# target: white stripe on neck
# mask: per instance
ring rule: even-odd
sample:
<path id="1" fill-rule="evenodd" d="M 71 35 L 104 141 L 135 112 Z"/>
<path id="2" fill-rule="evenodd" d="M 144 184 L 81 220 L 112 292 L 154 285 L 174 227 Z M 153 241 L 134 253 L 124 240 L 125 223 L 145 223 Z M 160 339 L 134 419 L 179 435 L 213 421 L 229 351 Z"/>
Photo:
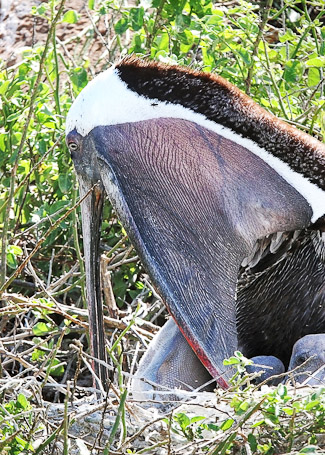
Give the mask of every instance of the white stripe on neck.
<path id="1" fill-rule="evenodd" d="M 173 104 L 155 99 L 150 99 L 140 95 L 128 88 L 126 83 L 121 80 L 116 69 L 113 67 L 99 75 L 84 88 L 73 104 L 67 116 L 66 129 L 67 134 L 75 128 L 81 136 L 86 136 L 95 126 L 102 126 L 136 122 L 158 118 L 177 118 L 187 120 L 200 125 L 246 148 L 264 161 L 270 166 L 305 198 L 311 207 L 313 212 L 311 221 L 314 222 L 325 214 L 325 192 L 302 175 L 290 168 L 290 166 L 261 147 L 251 139 L 243 137 L 230 129 L 206 118 L 203 114 L 197 113 L 179 104 Z"/>

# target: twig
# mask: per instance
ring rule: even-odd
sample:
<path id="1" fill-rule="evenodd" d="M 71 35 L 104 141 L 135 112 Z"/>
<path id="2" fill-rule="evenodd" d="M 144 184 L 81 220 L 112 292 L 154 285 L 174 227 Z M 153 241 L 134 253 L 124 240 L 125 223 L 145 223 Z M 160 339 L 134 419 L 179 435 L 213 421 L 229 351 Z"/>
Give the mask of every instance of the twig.
<path id="1" fill-rule="evenodd" d="M 259 31 L 253 46 L 253 50 L 251 58 L 251 63 L 248 72 L 247 77 L 245 81 L 246 91 L 247 94 L 250 94 L 250 92 L 252 77 L 254 69 L 254 59 L 257 55 L 258 51 L 258 47 L 262 38 L 265 26 L 266 26 L 269 16 L 269 12 L 272 6 L 273 0 L 267 0 L 265 5 L 262 6 L 261 21 L 259 25 Z"/>
<path id="2" fill-rule="evenodd" d="M 39 240 L 34 248 L 27 258 L 25 259 L 11 276 L 2 286 L 0 289 L 0 296 L 11 284 L 15 278 L 19 275 L 33 255 L 36 253 L 44 241 L 46 240 L 50 233 L 54 231 L 61 223 L 65 219 L 78 207 L 81 203 L 93 190 L 96 185 L 94 185 L 81 199 L 60 218 L 50 227 L 40 240 Z"/>
<path id="3" fill-rule="evenodd" d="M 166 416 L 161 416 L 149 422 L 142 427 L 135 433 L 124 441 L 124 442 L 119 448 L 120 450 L 126 447 L 132 442 L 138 438 L 144 431 L 152 425 L 164 419 L 165 417 Z"/>
<path id="4" fill-rule="evenodd" d="M 104 294 L 105 300 L 109 315 L 113 318 L 116 319 L 118 318 L 118 309 L 113 291 L 111 280 L 111 275 L 109 271 L 106 269 L 105 271 L 105 266 L 103 261 L 101 259 L 100 263 L 101 267 L 101 286 Z"/>
<path id="5" fill-rule="evenodd" d="M 9 305 L 0 309 L 0 317 L 6 314 L 13 316 L 21 313 L 23 308 L 37 308 L 41 309 L 62 315 L 65 318 L 87 329 L 88 329 L 88 324 L 81 321 L 88 321 L 88 314 L 87 310 L 66 305 L 56 302 L 56 306 L 47 306 L 40 302 L 31 301 L 29 299 L 16 294 L 10 294 L 4 293 L 2 297 L 5 301 L 11 300 L 17 305 Z M 147 321 L 142 321 L 142 327 L 137 327 L 137 329 L 141 334 L 151 339 L 158 330 L 160 328 Z M 127 329 L 128 325 L 125 321 L 118 320 L 104 316 L 104 322 L 108 327 L 122 330 Z M 78 316 L 81 320 L 77 319 L 72 316 Z"/>

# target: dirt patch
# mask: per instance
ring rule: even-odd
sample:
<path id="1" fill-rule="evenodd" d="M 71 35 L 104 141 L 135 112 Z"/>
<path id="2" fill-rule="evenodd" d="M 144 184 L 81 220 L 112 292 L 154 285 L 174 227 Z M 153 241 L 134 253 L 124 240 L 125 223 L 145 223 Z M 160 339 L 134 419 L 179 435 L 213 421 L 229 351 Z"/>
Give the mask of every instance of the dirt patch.
<path id="1" fill-rule="evenodd" d="M 41 2 L 33 0 L 0 0 L 0 57 L 5 63 L 7 68 L 17 63 L 21 58 L 21 52 L 27 47 L 36 47 L 45 43 L 47 36 L 49 25 L 47 20 L 33 15 L 32 10 L 32 6 L 38 6 Z M 84 58 L 89 58 L 94 65 L 99 61 L 103 60 L 107 62 L 107 57 L 109 53 L 108 49 L 111 33 L 109 24 L 102 19 L 97 17 L 92 17 L 89 11 L 86 7 L 88 2 L 81 0 L 70 1 L 65 2 L 64 12 L 72 9 L 78 12 L 79 18 L 78 22 L 75 24 L 62 23 L 57 26 L 56 34 L 57 44 L 62 45 L 65 51 L 74 62 L 78 66 Z"/>

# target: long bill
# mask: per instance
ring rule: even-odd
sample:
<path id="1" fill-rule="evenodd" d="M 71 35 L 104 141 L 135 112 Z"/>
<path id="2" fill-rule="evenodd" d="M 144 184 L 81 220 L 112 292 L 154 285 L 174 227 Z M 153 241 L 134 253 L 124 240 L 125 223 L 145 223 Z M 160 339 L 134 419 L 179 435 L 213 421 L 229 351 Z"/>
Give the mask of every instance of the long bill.
<path id="1" fill-rule="evenodd" d="M 82 197 L 90 191 L 89 195 L 85 198 L 81 204 L 82 224 L 86 277 L 87 298 L 89 315 L 89 327 L 91 351 L 93 358 L 93 368 L 96 375 L 107 391 L 108 385 L 108 372 L 104 365 L 96 361 L 96 359 L 106 362 L 105 335 L 104 326 L 103 309 L 101 296 L 100 277 L 100 256 L 99 252 L 100 234 L 104 196 L 103 185 L 99 182 L 95 184 L 88 181 L 79 175 L 79 184 L 80 196 Z"/>

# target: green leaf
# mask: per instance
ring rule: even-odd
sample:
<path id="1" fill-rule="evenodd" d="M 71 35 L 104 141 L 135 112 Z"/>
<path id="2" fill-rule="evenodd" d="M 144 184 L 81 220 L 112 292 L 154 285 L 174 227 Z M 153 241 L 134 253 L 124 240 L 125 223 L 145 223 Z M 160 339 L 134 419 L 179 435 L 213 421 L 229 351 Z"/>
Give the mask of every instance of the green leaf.
<path id="1" fill-rule="evenodd" d="M 319 69 L 315 67 L 311 67 L 313 68 L 309 68 L 308 73 L 307 81 L 309 87 L 317 86 L 319 83 L 321 78 Z"/>
<path id="2" fill-rule="evenodd" d="M 251 64 L 251 60 L 249 52 L 245 49 L 240 49 L 238 52 L 240 56 L 241 56 L 243 60 L 246 65 L 250 65 Z"/>
<path id="3" fill-rule="evenodd" d="M 70 190 L 72 185 L 72 181 L 71 176 L 67 173 L 65 174 L 60 174 L 58 180 L 59 187 L 62 192 L 62 193 L 66 193 Z"/>
<path id="4" fill-rule="evenodd" d="M 285 385 L 281 384 L 279 384 L 277 388 L 277 392 L 280 397 L 282 398 L 287 395 L 287 387 Z"/>
<path id="5" fill-rule="evenodd" d="M 77 23 L 79 18 L 77 12 L 74 10 L 68 10 L 64 15 L 62 19 L 62 22 L 64 22 L 68 23 L 73 24 Z"/>
<path id="6" fill-rule="evenodd" d="M 225 359 L 223 362 L 223 363 L 225 366 L 239 364 L 240 362 L 240 360 L 235 357 L 231 356 L 233 357 L 228 358 L 230 359 Z"/>
<path id="7" fill-rule="evenodd" d="M 90 10 L 94 10 L 95 6 L 95 0 L 88 0 L 88 7 Z"/>
<path id="8" fill-rule="evenodd" d="M 7 253 L 6 257 L 7 259 L 7 265 L 12 269 L 16 269 L 17 267 L 17 263 L 15 255 L 11 253 Z"/>
<path id="9" fill-rule="evenodd" d="M 28 450 L 34 452 L 34 450 L 32 446 L 25 440 L 18 436 L 16 436 L 15 439 L 15 441 L 25 450 L 23 451 Z M 17 455 L 21 453 L 20 449 L 19 452 L 10 452 L 16 455 L 17 453 Z"/>
<path id="10" fill-rule="evenodd" d="M 41 16 L 43 16 L 45 12 L 46 12 L 49 7 L 49 4 L 45 2 L 42 2 L 39 6 L 35 7 L 33 7 L 33 11 L 32 9 L 33 14 L 37 14 Z"/>
<path id="11" fill-rule="evenodd" d="M 252 427 L 253 428 L 263 425 L 265 422 L 265 420 L 263 419 L 261 420 L 260 420 L 253 424 Z"/>
<path id="12" fill-rule="evenodd" d="M 2 82 L 1 80 L 0 91 L 0 95 L 1 95 L 5 94 L 10 84 L 10 80 L 9 80 Z"/>
<path id="13" fill-rule="evenodd" d="M 19 67 L 19 74 L 20 78 L 21 78 L 25 77 L 28 72 L 31 68 L 30 67 L 27 63 L 22 63 Z"/>
<path id="14" fill-rule="evenodd" d="M 256 453 L 257 447 L 257 442 L 255 436 L 251 433 L 250 433 L 247 438 L 251 449 L 253 453 Z"/>
<path id="15" fill-rule="evenodd" d="M 33 328 L 33 334 L 37 336 L 41 336 L 47 334 L 53 330 L 52 326 L 50 324 L 43 322 L 38 322 Z"/>
<path id="16" fill-rule="evenodd" d="M 71 74 L 70 78 L 72 83 L 75 90 L 77 94 L 86 86 L 88 82 L 88 78 L 87 73 L 85 69 L 81 67 L 78 67 L 73 70 L 72 76 Z"/>
<path id="17" fill-rule="evenodd" d="M 325 67 L 325 56 L 320 56 L 322 57 L 318 57 L 310 59 L 306 62 L 308 66 L 321 68 L 324 67 Z"/>
<path id="18" fill-rule="evenodd" d="M 131 8 L 130 10 L 129 19 L 130 17 L 131 26 L 134 31 L 137 31 L 142 28 L 143 25 L 144 9 L 143 7 L 140 7 L 136 8 Z"/>
<path id="19" fill-rule="evenodd" d="M 186 30 L 182 31 L 184 32 L 178 34 L 177 36 L 180 42 L 185 45 L 192 45 L 194 41 L 194 39 L 193 35 L 190 31 Z"/>
<path id="20" fill-rule="evenodd" d="M 10 122 L 16 120 L 21 116 L 22 112 L 20 111 L 14 113 L 9 115 L 6 120 L 8 121 L 6 122 Z"/>
<path id="21" fill-rule="evenodd" d="M 207 429 L 214 431 L 219 431 L 220 429 L 220 427 L 215 424 L 211 424 L 213 423 L 205 425 Z M 203 423 L 202 425 L 204 425 Z"/>
<path id="22" fill-rule="evenodd" d="M 23 253 L 22 248 L 17 245 L 9 245 L 8 247 L 8 251 L 16 255 L 22 255 Z"/>
<path id="23" fill-rule="evenodd" d="M 203 416 L 195 416 L 191 418 L 190 421 L 191 424 L 196 422 L 204 420 L 206 418 Z"/>
<path id="24" fill-rule="evenodd" d="M 182 413 L 180 413 L 175 416 L 175 420 L 178 422 L 182 429 L 183 430 L 185 430 L 190 424 L 191 423 L 189 418 L 186 414 Z"/>
<path id="25" fill-rule="evenodd" d="M 299 454 L 311 453 L 315 453 L 319 454 L 322 452 L 319 452 L 319 448 L 316 446 L 310 445 L 308 446 L 307 446 L 300 450 Z"/>
<path id="26" fill-rule="evenodd" d="M 24 394 L 20 393 L 17 398 L 17 401 L 21 407 L 25 410 L 29 407 L 29 403 L 27 399 Z"/>
<path id="27" fill-rule="evenodd" d="M 292 60 L 287 62 L 285 66 L 285 70 L 283 76 L 284 80 L 288 83 L 294 83 L 299 81 L 302 75 L 303 71 L 303 67 L 300 61 L 296 60 Z"/>
<path id="28" fill-rule="evenodd" d="M 158 50 L 163 50 L 168 51 L 169 49 L 169 36 L 167 32 L 162 32 L 161 34 L 157 36 L 154 43 L 155 47 L 157 47 Z"/>
<path id="29" fill-rule="evenodd" d="M 285 407 L 284 408 L 283 406 L 282 411 L 284 411 L 287 415 L 292 416 L 294 411 L 293 412 L 293 408 Z"/>
<path id="30" fill-rule="evenodd" d="M 127 30 L 129 26 L 129 22 L 127 18 L 124 16 L 115 24 L 114 28 L 116 33 L 121 35 L 122 34 Z"/>
<path id="31" fill-rule="evenodd" d="M 208 20 L 207 18 L 206 23 L 208 25 L 217 25 L 222 24 L 223 20 L 223 12 L 219 12 L 222 14 L 215 14 L 216 9 L 215 11 L 214 9 L 212 16 L 208 16 Z"/>
<path id="32" fill-rule="evenodd" d="M 314 400 L 310 402 L 305 406 L 306 411 L 307 410 L 309 410 L 319 405 L 320 401 L 318 400 Z"/>
<path id="33" fill-rule="evenodd" d="M 233 425 L 234 421 L 233 419 L 228 419 L 220 426 L 221 430 L 225 431 L 229 429 Z"/>
<path id="34" fill-rule="evenodd" d="M 59 377 L 63 375 L 64 373 L 64 367 L 65 366 L 61 365 L 57 367 L 60 363 L 60 362 L 58 359 L 54 358 L 52 362 L 52 365 L 50 371 L 51 376 L 55 376 Z"/>
<path id="35" fill-rule="evenodd" d="M 33 361 L 36 361 L 42 358 L 45 354 L 45 352 L 39 349 L 35 349 L 33 352 L 31 357 Z"/>
<path id="36" fill-rule="evenodd" d="M 246 412 L 249 409 L 250 405 L 247 401 L 244 401 L 240 404 L 239 409 Z"/>
<path id="37" fill-rule="evenodd" d="M 292 406 L 294 408 L 297 410 L 301 410 L 303 407 L 301 402 L 299 401 L 297 401 L 293 403 Z"/>

